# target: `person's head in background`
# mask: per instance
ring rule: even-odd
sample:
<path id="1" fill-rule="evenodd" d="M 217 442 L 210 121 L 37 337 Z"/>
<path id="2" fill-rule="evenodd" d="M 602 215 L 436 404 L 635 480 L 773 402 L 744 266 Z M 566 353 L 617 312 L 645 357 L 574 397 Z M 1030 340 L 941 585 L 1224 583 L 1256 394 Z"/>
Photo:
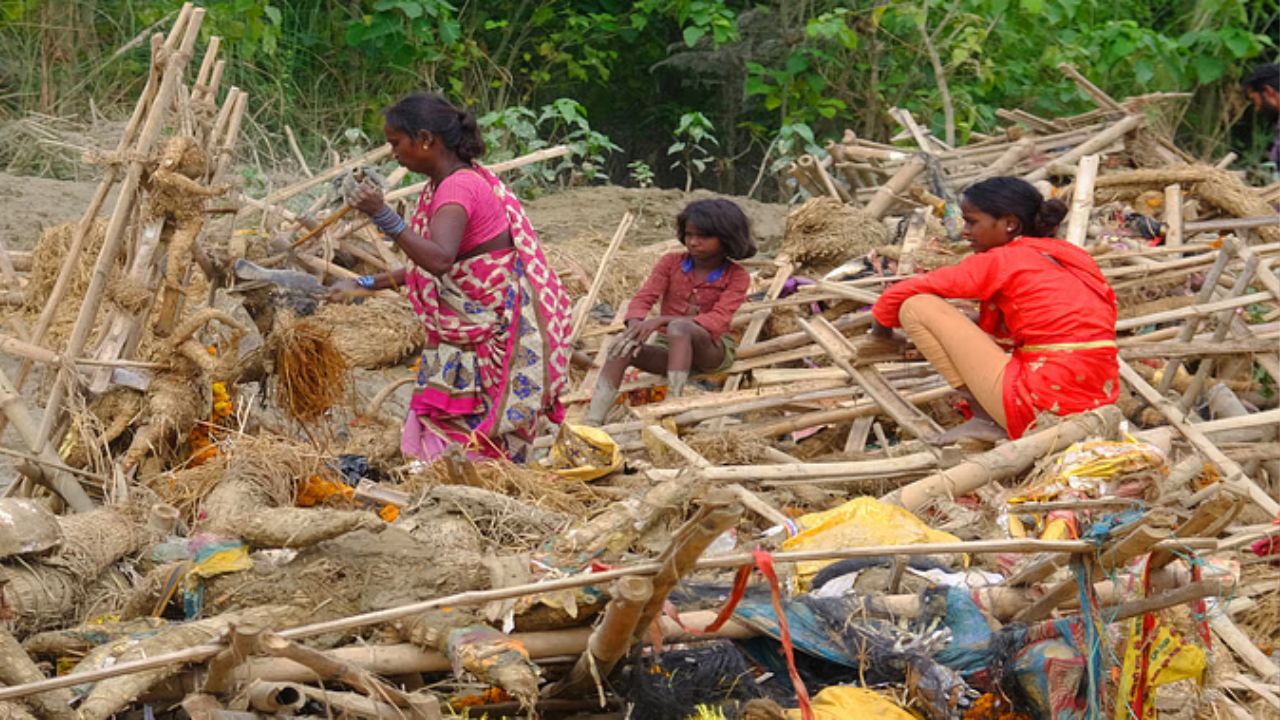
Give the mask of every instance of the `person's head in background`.
<path id="1" fill-rule="evenodd" d="M 1280 63 L 1266 63 L 1257 66 L 1242 82 L 1246 96 L 1252 104 L 1255 110 L 1268 120 L 1275 121 L 1280 118 Z"/>

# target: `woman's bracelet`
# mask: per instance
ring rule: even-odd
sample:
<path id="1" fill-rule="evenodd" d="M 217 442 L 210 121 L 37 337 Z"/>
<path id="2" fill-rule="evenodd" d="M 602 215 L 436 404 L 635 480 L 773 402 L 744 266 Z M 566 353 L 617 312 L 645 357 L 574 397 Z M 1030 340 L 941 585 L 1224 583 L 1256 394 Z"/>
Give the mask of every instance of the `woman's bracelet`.
<path id="1" fill-rule="evenodd" d="M 370 216 L 371 221 L 385 234 L 393 239 L 406 229 L 406 223 L 390 206 L 385 206 L 383 209 Z"/>
<path id="2" fill-rule="evenodd" d="M 375 289 L 376 284 L 375 277 L 371 275 L 363 275 L 355 278 L 355 282 L 360 288 L 371 291 Z"/>

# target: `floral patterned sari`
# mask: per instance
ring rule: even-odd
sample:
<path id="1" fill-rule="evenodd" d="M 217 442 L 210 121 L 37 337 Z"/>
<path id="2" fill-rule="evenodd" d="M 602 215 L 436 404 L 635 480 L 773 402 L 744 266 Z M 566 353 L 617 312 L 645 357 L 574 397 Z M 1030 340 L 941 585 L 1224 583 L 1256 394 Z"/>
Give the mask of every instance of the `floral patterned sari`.
<path id="1" fill-rule="evenodd" d="M 544 256 L 536 235 L 516 195 L 488 169 L 475 165 L 505 209 L 514 249 L 479 254 L 456 262 L 447 274 L 438 278 L 411 264 L 405 278 L 410 303 L 425 325 L 427 342 L 421 357 L 416 389 L 402 435 L 401 448 L 408 455 L 426 460 L 436 459 L 451 442 L 464 445 L 469 453 L 524 462 L 532 442 L 547 422 L 561 423 L 564 413 L 558 398 L 567 385 L 571 312 L 569 296 Z M 429 236 L 427 211 L 433 190 L 430 183 L 421 193 L 411 226 L 424 237 Z"/>

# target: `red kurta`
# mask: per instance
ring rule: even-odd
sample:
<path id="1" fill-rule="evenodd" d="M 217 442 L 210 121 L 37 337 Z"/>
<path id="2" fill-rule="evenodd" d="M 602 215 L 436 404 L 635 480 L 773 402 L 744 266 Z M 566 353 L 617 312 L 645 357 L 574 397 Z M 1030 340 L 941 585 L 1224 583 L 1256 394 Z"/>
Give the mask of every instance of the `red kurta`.
<path id="1" fill-rule="evenodd" d="M 1119 386 L 1115 328 L 1117 315 L 1115 294 L 1088 253 L 1066 242 L 1050 238 L 1020 237 L 998 248 L 970 256 L 958 264 L 897 283 L 884 292 L 873 308 L 874 319 L 886 327 L 898 327 L 901 304 L 916 293 L 982 301 L 977 324 L 1013 351 L 1003 379 L 1003 398 L 1010 437 L 1019 438 L 1042 410 L 1065 416 L 1112 403 L 1118 398 Z"/>

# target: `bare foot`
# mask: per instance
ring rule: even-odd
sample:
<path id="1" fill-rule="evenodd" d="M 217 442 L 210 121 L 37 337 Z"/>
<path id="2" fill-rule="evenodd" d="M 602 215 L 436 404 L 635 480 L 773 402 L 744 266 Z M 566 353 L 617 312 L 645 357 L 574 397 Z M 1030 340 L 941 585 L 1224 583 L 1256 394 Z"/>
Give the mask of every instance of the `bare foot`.
<path id="1" fill-rule="evenodd" d="M 992 443 L 1008 439 L 1007 431 L 992 420 L 985 418 L 975 417 L 928 440 L 930 444 L 941 447 L 953 444 L 963 440 L 975 440 Z"/>

